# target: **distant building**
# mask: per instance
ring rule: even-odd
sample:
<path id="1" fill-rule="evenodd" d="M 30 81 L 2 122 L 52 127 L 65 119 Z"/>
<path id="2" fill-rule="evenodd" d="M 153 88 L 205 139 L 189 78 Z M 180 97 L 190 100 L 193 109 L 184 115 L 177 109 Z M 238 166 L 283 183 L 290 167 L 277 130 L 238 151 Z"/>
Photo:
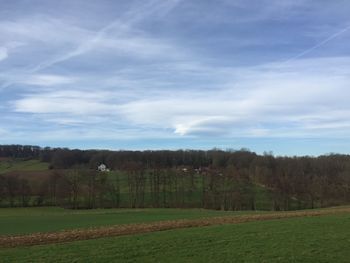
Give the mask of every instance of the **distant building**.
<path id="1" fill-rule="evenodd" d="M 97 169 L 98 171 L 103 172 L 108 172 L 109 170 L 106 165 L 102 163 L 102 164 L 99 165 Z"/>

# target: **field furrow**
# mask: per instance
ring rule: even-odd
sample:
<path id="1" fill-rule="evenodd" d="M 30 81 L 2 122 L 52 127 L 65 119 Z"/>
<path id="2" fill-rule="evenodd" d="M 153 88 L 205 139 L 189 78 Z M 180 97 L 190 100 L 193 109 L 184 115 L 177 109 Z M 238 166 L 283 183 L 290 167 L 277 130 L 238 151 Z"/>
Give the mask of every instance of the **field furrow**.
<path id="1" fill-rule="evenodd" d="M 227 224 L 236 224 L 248 222 L 278 219 L 313 216 L 318 216 L 335 214 L 348 213 L 350 212 L 350 207 L 343 207 L 341 208 L 334 208 L 317 210 L 282 212 L 276 212 L 260 214 L 254 214 L 235 216 L 216 217 L 210 218 L 173 220 L 158 222 L 121 225 L 84 229 L 68 230 L 64 231 L 45 233 L 35 233 L 26 235 L 8 236 L 0 236 L 0 247 L 7 247 L 30 246 L 43 244 L 58 243 L 106 237 L 129 235 L 152 232 L 183 228 L 198 227 Z"/>

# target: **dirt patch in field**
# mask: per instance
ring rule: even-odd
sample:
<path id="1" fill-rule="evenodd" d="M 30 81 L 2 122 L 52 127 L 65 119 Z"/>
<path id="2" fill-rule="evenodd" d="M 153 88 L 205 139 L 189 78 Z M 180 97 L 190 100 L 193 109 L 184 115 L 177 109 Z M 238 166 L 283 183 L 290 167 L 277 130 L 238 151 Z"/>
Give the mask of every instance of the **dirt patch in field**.
<path id="1" fill-rule="evenodd" d="M 189 220 L 189 219 L 165 221 L 137 224 L 131 224 L 103 227 L 71 230 L 47 233 L 36 233 L 27 235 L 13 236 L 0 236 L 0 247 L 4 248 L 6 247 L 29 246 L 44 244 L 58 243 L 107 237 L 138 234 L 175 229 L 195 227 L 202 227 L 215 225 L 234 224 L 256 221 L 279 219 L 301 217 L 318 216 L 345 213 L 350 213 L 350 208 L 332 208 L 323 210 L 309 211 L 277 212 L 262 214 L 255 214 L 235 216 L 229 216 Z"/>

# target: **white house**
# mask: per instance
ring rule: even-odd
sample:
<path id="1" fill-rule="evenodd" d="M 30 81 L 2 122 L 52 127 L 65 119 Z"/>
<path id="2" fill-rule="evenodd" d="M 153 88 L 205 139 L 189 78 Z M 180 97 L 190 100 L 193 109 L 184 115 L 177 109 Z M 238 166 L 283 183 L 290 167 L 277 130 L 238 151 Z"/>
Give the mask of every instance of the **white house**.
<path id="1" fill-rule="evenodd" d="M 102 164 L 99 165 L 97 169 L 98 171 L 103 172 L 108 172 L 109 170 L 106 165 L 102 163 Z"/>

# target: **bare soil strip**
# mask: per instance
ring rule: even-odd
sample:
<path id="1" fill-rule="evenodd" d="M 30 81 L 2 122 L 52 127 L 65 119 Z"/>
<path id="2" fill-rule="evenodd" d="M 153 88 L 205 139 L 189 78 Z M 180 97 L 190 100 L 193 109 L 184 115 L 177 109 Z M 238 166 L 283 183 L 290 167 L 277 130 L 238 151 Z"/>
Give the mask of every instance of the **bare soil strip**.
<path id="1" fill-rule="evenodd" d="M 350 213 L 350 207 L 343 207 L 341 208 L 335 208 L 311 211 L 276 212 L 263 214 L 254 214 L 235 216 L 228 216 L 190 220 L 186 219 L 180 220 L 162 221 L 158 222 L 135 224 L 117 225 L 113 226 L 83 229 L 69 230 L 56 232 L 42 233 L 37 233 L 25 235 L 11 236 L 0 236 L 0 248 L 5 248 L 23 246 L 31 246 L 36 245 L 58 243 L 107 237 L 138 234 L 175 229 L 195 227 L 202 227 L 215 225 L 232 224 L 236 224 L 255 221 L 303 217 L 318 216 L 345 213 Z"/>

